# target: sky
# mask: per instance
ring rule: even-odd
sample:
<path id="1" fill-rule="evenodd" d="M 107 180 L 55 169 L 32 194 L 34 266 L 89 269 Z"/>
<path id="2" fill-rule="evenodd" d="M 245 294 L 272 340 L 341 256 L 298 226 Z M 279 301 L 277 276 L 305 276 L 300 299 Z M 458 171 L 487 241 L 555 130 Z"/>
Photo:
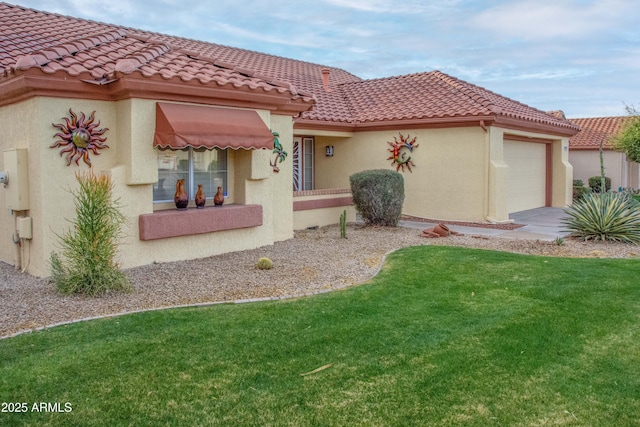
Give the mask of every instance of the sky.
<path id="1" fill-rule="evenodd" d="M 110 0 L 106 2 L 79 0 L 3 0 L 10 3 L 46 11 L 221 44 L 341 68 L 364 79 L 378 78 L 437 70 L 544 111 L 563 110 L 568 118 L 615 116 L 625 115 L 625 105 L 640 107 L 640 6 L 636 0 L 298 0 L 203 0 L 196 2 L 180 0 Z"/>

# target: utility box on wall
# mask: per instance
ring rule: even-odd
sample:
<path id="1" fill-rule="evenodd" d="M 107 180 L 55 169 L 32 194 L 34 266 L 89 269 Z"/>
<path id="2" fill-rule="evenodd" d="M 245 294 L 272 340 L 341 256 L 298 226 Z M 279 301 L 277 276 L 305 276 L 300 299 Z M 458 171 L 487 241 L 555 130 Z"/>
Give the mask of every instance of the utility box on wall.
<path id="1" fill-rule="evenodd" d="M 28 162 L 27 149 L 10 149 L 4 151 L 4 169 L 7 174 L 7 182 L 5 186 L 7 208 L 11 210 L 18 211 L 29 210 L 29 195 L 28 172 Z"/>
<path id="2" fill-rule="evenodd" d="M 16 220 L 16 228 L 19 238 L 24 239 L 32 239 L 33 235 L 32 234 L 32 217 L 18 217 Z"/>

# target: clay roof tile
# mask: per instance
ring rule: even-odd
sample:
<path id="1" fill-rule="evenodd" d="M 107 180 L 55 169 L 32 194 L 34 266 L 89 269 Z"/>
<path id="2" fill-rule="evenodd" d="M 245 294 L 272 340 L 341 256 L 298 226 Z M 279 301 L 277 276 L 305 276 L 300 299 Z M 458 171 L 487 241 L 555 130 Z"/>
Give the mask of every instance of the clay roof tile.
<path id="1" fill-rule="evenodd" d="M 363 80 L 342 69 L 185 38 L 68 17 L 0 3 L 0 70 L 40 67 L 51 62 L 46 70 L 60 72 L 60 66 L 71 75 L 91 70 L 91 76 L 103 76 L 114 71 L 138 73 L 146 78 L 156 75 L 166 79 L 178 78 L 188 81 L 196 79 L 207 84 L 229 85 L 250 90 L 288 93 L 294 98 L 317 103 L 312 109 L 301 114 L 301 118 L 324 122 L 351 123 L 369 123 L 396 120 L 498 116 L 575 131 L 579 128 L 565 120 L 437 71 L 369 80 Z M 51 56 L 50 51 L 64 58 L 75 55 L 76 61 L 61 61 Z M 326 90 L 323 80 L 322 69 L 329 70 Z M 2 74 L 12 78 L 6 70 Z M 26 27 L 31 31 L 18 31 Z"/>
<path id="2" fill-rule="evenodd" d="M 65 68 L 69 75 L 73 76 L 77 76 L 82 74 L 89 70 L 82 65 L 78 64 L 73 64 L 73 65 L 66 67 Z"/>
<path id="3" fill-rule="evenodd" d="M 128 58 L 124 59 L 120 59 L 116 61 L 115 67 L 115 71 L 120 72 L 124 74 L 129 74 L 136 70 L 141 66 L 140 62 L 132 58 Z"/>
<path id="4" fill-rule="evenodd" d="M 43 55 L 23 55 L 18 58 L 15 64 L 15 68 L 19 70 L 25 70 L 35 66 L 39 66 L 47 62 L 49 60 Z"/>
<path id="5" fill-rule="evenodd" d="M 590 149 L 594 150 L 599 149 L 601 141 L 604 149 L 612 149 L 610 141 L 613 136 L 621 129 L 625 122 L 631 118 L 628 116 L 615 116 L 613 117 L 605 117 L 583 118 L 570 119 L 568 120 L 581 128 L 580 132 L 570 138 L 570 149 L 575 149 L 579 150 Z"/>

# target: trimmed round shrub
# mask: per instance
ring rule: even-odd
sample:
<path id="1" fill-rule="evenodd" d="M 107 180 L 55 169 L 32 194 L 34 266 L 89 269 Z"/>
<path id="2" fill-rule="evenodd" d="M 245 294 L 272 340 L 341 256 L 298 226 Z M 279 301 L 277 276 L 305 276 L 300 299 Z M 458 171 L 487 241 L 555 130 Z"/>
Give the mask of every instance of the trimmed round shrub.
<path id="1" fill-rule="evenodd" d="M 579 200 L 583 198 L 584 194 L 590 192 L 590 189 L 584 186 L 584 182 L 581 180 L 574 180 L 573 183 L 573 201 Z"/>
<path id="2" fill-rule="evenodd" d="M 363 171 L 350 176 L 350 183 L 353 201 L 357 210 L 361 215 L 366 225 L 397 226 L 399 220 L 402 212 L 402 208 L 404 200 L 404 180 L 402 175 L 395 171 L 380 169 Z"/>
<path id="3" fill-rule="evenodd" d="M 592 191 L 597 193 L 602 192 L 601 189 L 601 177 L 599 176 L 593 176 L 588 179 L 589 185 Z M 611 180 L 609 177 L 605 177 L 605 191 L 610 191 L 611 189 Z"/>
<path id="4" fill-rule="evenodd" d="M 261 270 L 268 270 L 272 269 L 273 265 L 273 261 L 266 257 L 262 257 L 260 258 L 259 258 L 256 264 L 256 268 L 260 269 Z"/>
<path id="5" fill-rule="evenodd" d="M 563 221 L 571 235 L 586 240 L 618 241 L 630 243 L 640 243 L 640 203 L 627 193 L 617 193 L 608 192 L 604 193 L 586 193 L 582 199 L 577 201 L 570 207 L 564 210 L 569 217 Z"/>

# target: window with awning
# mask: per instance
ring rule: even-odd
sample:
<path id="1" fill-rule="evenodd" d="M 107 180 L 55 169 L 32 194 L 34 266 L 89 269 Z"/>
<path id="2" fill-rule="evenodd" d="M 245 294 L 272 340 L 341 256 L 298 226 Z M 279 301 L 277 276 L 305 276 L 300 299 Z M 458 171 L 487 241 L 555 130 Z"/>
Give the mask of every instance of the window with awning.
<path id="1" fill-rule="evenodd" d="M 218 187 L 222 187 L 227 198 L 229 187 L 229 160 L 234 158 L 227 149 L 273 149 L 274 136 L 256 112 L 252 110 L 245 110 L 165 103 L 156 103 L 156 130 L 153 143 L 158 159 L 158 180 L 153 189 L 153 203 L 172 203 L 175 184 L 178 179 L 184 179 L 186 189 L 190 199 L 194 197 L 198 185 L 202 185 L 208 199 L 212 198 Z"/>
<path id="2" fill-rule="evenodd" d="M 245 110 L 165 103 L 156 103 L 156 128 L 153 145 L 158 148 L 180 150 L 187 148 L 202 149 L 225 148 L 240 149 L 273 149 L 274 136 L 256 112 L 252 110 Z"/>

